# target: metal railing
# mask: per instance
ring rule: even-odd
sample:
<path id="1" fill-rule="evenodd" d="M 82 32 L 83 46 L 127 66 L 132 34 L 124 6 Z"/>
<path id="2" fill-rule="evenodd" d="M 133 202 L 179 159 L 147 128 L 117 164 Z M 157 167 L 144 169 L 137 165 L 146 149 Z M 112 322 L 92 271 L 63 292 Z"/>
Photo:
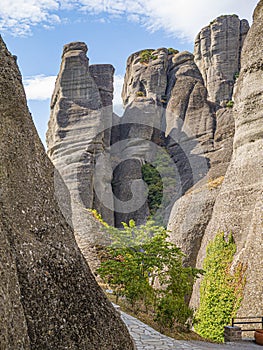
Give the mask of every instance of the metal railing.
<path id="1" fill-rule="evenodd" d="M 263 329 L 263 316 L 255 316 L 253 317 L 240 317 L 232 318 L 232 327 L 236 325 L 240 325 L 238 326 L 245 325 L 253 324 L 251 325 L 260 324 L 262 329 Z M 244 329 L 241 328 L 241 331 L 255 331 L 256 328 Z M 243 320 L 244 321 L 239 321 L 239 320 Z M 253 321 L 254 320 L 256 321 Z"/>

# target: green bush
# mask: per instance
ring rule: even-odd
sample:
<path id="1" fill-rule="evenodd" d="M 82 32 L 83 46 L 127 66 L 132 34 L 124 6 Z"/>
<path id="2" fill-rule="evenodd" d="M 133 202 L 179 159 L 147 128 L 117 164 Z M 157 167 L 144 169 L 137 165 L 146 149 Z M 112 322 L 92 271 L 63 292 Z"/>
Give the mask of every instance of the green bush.
<path id="1" fill-rule="evenodd" d="M 205 271 L 205 275 L 201 283 L 200 292 L 200 305 L 195 316 L 195 331 L 205 338 L 220 342 L 224 342 L 224 326 L 230 324 L 231 318 L 234 317 L 240 305 L 242 298 L 243 290 L 245 283 L 244 273 L 246 268 L 240 263 L 233 274 L 229 271 L 236 251 L 236 246 L 231 234 L 226 241 L 223 233 L 218 233 L 213 241 L 208 244 L 206 256 L 203 267 Z"/>
<path id="2" fill-rule="evenodd" d="M 141 91 L 137 91 L 136 94 L 137 97 L 145 97 L 145 94 Z"/>
<path id="3" fill-rule="evenodd" d="M 148 163 L 147 163 L 143 165 L 141 169 L 142 173 L 142 178 L 146 183 L 148 187 L 148 204 L 150 212 L 150 215 L 154 215 L 161 205 L 163 196 L 163 184 L 161 176 L 158 171 L 156 167 Z"/>
<path id="4" fill-rule="evenodd" d="M 231 108 L 233 108 L 234 104 L 234 101 L 230 100 L 226 103 L 226 107 Z"/>
<path id="5" fill-rule="evenodd" d="M 193 282 L 199 275 L 203 271 L 192 268 L 183 267 L 182 262 L 183 255 L 180 249 L 172 243 L 167 241 L 168 233 L 164 227 L 156 226 L 152 221 L 148 221 L 145 225 L 135 226 L 133 219 L 127 224 L 123 223 L 123 231 L 113 227 L 108 227 L 107 231 L 112 242 L 111 246 L 107 248 L 108 258 L 101 262 L 101 266 L 97 271 L 100 276 L 112 289 L 116 297 L 116 303 L 119 297 L 125 297 L 132 307 L 135 313 L 143 305 L 146 311 L 151 310 L 155 315 L 156 320 L 160 326 L 169 325 L 171 328 L 175 323 L 184 324 L 188 318 L 192 313 L 185 300 L 186 295 L 190 292 Z"/>
<path id="6" fill-rule="evenodd" d="M 170 55 L 171 54 L 175 54 L 179 53 L 179 51 L 173 48 L 168 48 L 168 54 Z"/>
<path id="7" fill-rule="evenodd" d="M 155 50 L 145 50 L 141 52 L 140 53 L 140 63 L 149 63 L 150 60 L 154 60 L 158 58 L 158 56 L 152 54 L 152 52 Z"/>

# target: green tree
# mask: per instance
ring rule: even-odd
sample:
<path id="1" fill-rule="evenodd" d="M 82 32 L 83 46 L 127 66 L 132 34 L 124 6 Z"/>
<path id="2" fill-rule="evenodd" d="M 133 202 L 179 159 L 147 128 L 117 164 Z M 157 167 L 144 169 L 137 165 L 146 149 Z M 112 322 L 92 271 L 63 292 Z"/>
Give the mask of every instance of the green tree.
<path id="1" fill-rule="evenodd" d="M 165 228 L 155 225 L 152 221 L 148 221 L 145 225 L 135 226 L 133 219 L 127 224 L 123 224 L 123 231 L 112 227 L 108 227 L 107 231 L 112 242 L 111 246 L 107 248 L 108 254 L 107 260 L 102 261 L 101 266 L 97 271 L 101 277 L 113 290 L 117 300 L 121 296 L 125 297 L 134 309 L 134 311 L 143 304 L 147 312 L 149 306 L 156 316 L 156 321 L 161 325 L 168 324 L 172 327 L 175 322 L 183 324 L 192 313 L 187 304 L 186 297 L 192 286 L 193 281 L 199 275 L 201 271 L 193 268 L 186 268 L 182 266 L 182 259 L 183 255 L 180 249 L 167 240 L 168 234 Z"/>
<path id="2" fill-rule="evenodd" d="M 230 324 L 231 318 L 234 317 L 240 305 L 242 298 L 242 294 L 245 282 L 244 274 L 246 268 L 241 264 L 238 265 L 235 272 L 231 273 L 230 270 L 234 255 L 236 251 L 236 245 L 231 234 L 227 241 L 223 233 L 218 233 L 213 241 L 207 246 L 207 252 L 203 267 L 206 273 L 201 283 L 200 292 L 200 306 L 195 316 L 196 320 L 195 329 L 201 336 L 219 342 L 224 342 L 224 326 Z"/>
<path id="3" fill-rule="evenodd" d="M 165 226 L 164 218 L 166 209 L 171 203 L 175 195 L 176 187 L 176 168 L 174 163 L 167 151 L 163 148 L 159 148 L 157 152 L 154 160 L 150 163 L 145 163 L 142 167 L 142 178 L 146 183 L 148 187 L 148 197 L 147 199 L 150 212 L 150 217 L 154 219 L 155 223 L 161 226 Z"/>

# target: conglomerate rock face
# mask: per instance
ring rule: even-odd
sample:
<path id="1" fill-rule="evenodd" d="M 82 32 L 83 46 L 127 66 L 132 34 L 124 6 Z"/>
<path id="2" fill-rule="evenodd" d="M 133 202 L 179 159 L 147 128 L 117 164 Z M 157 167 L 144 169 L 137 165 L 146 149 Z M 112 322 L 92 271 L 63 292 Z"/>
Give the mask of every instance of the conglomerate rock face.
<path id="1" fill-rule="evenodd" d="M 87 48 L 84 43 L 72 43 L 65 46 L 61 66 L 51 104 L 51 113 L 47 137 L 48 153 L 69 188 L 73 202 L 73 224 L 76 234 L 90 240 L 94 246 L 97 237 L 89 237 L 91 230 L 87 230 L 90 220 L 80 219 L 83 215 L 83 208 L 95 208 L 101 213 L 104 220 L 116 226 L 133 219 L 139 224 L 144 222 L 149 214 L 146 191 L 142 179 L 142 166 L 147 163 L 151 163 L 159 170 L 157 164 L 161 149 L 168 154 L 173 163 L 173 170 L 176 186 L 172 189 L 163 189 L 163 193 L 170 192 L 170 200 L 165 200 L 165 210 L 161 214 L 167 224 L 170 211 L 174 212 L 170 219 L 173 240 L 179 244 L 187 239 L 190 251 L 195 243 L 195 236 L 202 234 L 211 214 L 212 207 L 218 191 L 216 186 L 211 189 L 206 188 L 209 180 L 219 183 L 224 175 L 232 153 L 232 141 L 234 124 L 231 109 L 222 107 L 227 100 L 231 100 L 235 74 L 240 60 L 240 50 L 245 34 L 245 21 L 240 21 L 237 16 L 221 16 L 214 23 L 225 23 L 217 27 L 220 38 L 226 37 L 231 32 L 231 39 L 223 46 L 217 45 L 216 56 L 222 57 L 217 61 L 215 76 L 226 70 L 224 56 L 226 50 L 235 52 L 235 59 L 229 63 L 228 73 L 232 80 L 227 99 L 220 92 L 223 85 L 228 87 L 228 80 L 222 78 L 225 73 L 220 75 L 220 84 L 215 85 L 216 99 L 211 99 L 207 91 L 208 81 L 203 74 L 214 65 L 214 51 L 209 49 L 210 60 L 206 61 L 207 53 L 203 48 L 203 43 L 208 41 L 215 29 L 202 32 L 202 39 L 196 41 L 195 54 L 162 48 L 156 50 L 150 49 L 134 53 L 128 59 L 122 94 L 125 110 L 123 117 L 119 119 L 112 114 L 112 78 L 113 70 L 110 65 L 99 65 L 89 66 L 86 54 Z M 203 198 L 203 204 L 198 207 L 199 214 L 195 213 L 186 230 L 181 216 L 176 214 L 181 203 L 176 202 L 192 187 L 191 196 L 181 199 L 187 205 Z M 199 190 L 202 185 L 205 193 L 195 198 L 193 186 L 198 183 Z M 196 223 L 199 219 L 202 224 L 202 230 Z M 230 32 L 231 25 L 236 29 Z M 173 233 L 175 226 L 178 233 Z M 193 213 L 191 205 L 189 209 Z"/>
<path id="2" fill-rule="evenodd" d="M 135 349 L 123 322 L 96 283 L 92 274 L 76 243 L 72 230 L 62 214 L 55 193 L 58 183 L 65 202 L 70 199 L 59 176 L 54 174 L 54 167 L 46 155 L 33 124 L 27 105 L 20 74 L 15 59 L 7 50 L 4 42 L 0 38 L 0 201 L 0 289 L 1 293 L 0 304 L 0 349 L 33 349 L 37 350 L 56 349 L 84 349 L 91 350 L 106 349 Z M 69 206 L 66 212 L 70 218 Z"/>
<path id="3" fill-rule="evenodd" d="M 262 310 L 262 286 L 257 289 L 261 265 L 248 257 L 252 252 L 258 261 L 262 262 L 261 249 L 256 250 L 262 243 L 262 218 L 260 214 L 262 207 L 262 163 L 260 159 L 262 151 L 262 0 L 255 11 L 253 28 L 249 30 L 248 22 L 232 15 L 218 17 L 200 32 L 196 38 L 194 54 L 164 48 L 145 50 L 132 54 L 128 59 L 122 94 L 125 110 L 122 118 L 106 111 L 107 118 L 102 118 L 99 109 L 110 104 L 111 89 L 107 79 L 112 81 L 108 72 L 101 73 L 102 68 L 88 67 L 84 51 L 77 48 L 84 43 L 75 43 L 67 45 L 71 49 L 62 57 L 62 65 L 54 94 L 48 136 L 49 154 L 63 175 L 74 157 L 69 156 L 79 147 L 86 157 L 80 158 L 79 167 L 83 186 L 74 189 L 74 185 L 69 189 L 73 198 L 75 189 L 86 205 L 99 208 L 112 208 L 112 212 L 104 217 L 118 226 L 132 218 L 139 224 L 145 221 L 149 213 L 146 191 L 142 179 L 142 166 L 149 162 L 160 172 L 164 185 L 166 174 L 163 169 L 172 169 L 171 185 L 163 189 L 163 196 L 169 192 L 171 201 L 165 203 L 161 216 L 171 232 L 169 238 L 186 252 L 185 264 L 201 267 L 208 241 L 212 239 L 218 230 L 233 231 L 238 248 L 236 261 L 248 262 L 248 281 L 241 313 L 251 310 Z M 85 64 L 81 77 L 65 71 L 64 64 L 73 57 L 78 57 L 73 66 Z M 77 97 L 71 107 L 72 97 L 79 89 L 82 79 L 87 79 L 86 88 L 82 103 Z M 71 146 L 69 126 L 73 129 L 76 125 L 78 130 L 91 126 L 92 131 L 80 133 Z M 67 97 L 63 91 L 63 77 L 74 76 L 75 82 L 66 81 L 72 91 Z M 87 106 L 90 94 L 96 97 L 85 112 L 74 119 L 74 111 Z M 71 115 L 70 123 L 58 127 L 60 109 L 66 115 Z M 91 187 L 92 182 L 104 190 L 105 196 L 95 195 Z M 196 305 L 198 297 L 198 285 L 195 286 L 191 304 Z M 62 138 L 53 139 L 60 131 L 65 139 L 60 152 Z M 163 163 L 168 154 L 169 162 Z M 87 234 L 92 235 L 85 224 Z M 58 159 L 65 156 L 62 164 Z M 254 308 L 256 299 L 259 307 Z M 89 112 L 93 121 L 88 119 Z M 100 209 L 102 214 L 108 211 Z M 92 151 L 97 155 L 92 158 Z M 232 157 L 234 139 L 234 152 Z"/>
<path id="4" fill-rule="evenodd" d="M 181 191 L 177 193 L 177 199 L 171 210 L 168 226 L 170 232 L 170 239 L 183 249 L 186 254 L 185 262 L 194 266 L 203 233 L 210 219 L 213 207 L 217 194 L 231 157 L 234 126 L 232 111 L 226 108 L 222 108 L 217 104 L 208 100 L 206 88 L 200 72 L 194 61 L 194 55 L 182 52 L 173 57 L 173 67 L 169 74 L 169 81 L 173 82 L 169 90 L 169 98 L 166 110 L 166 132 L 171 138 L 168 143 L 168 148 L 176 164 L 180 175 Z"/>
<path id="5" fill-rule="evenodd" d="M 195 57 L 195 61 L 202 74 L 208 93 L 209 100 L 216 103 L 224 105 L 227 101 L 231 100 L 234 83 L 240 71 L 240 55 L 244 39 L 249 29 L 249 25 L 247 20 L 239 20 L 238 16 L 235 15 L 221 16 L 210 23 L 207 27 L 203 28 L 197 36 L 195 42 L 195 48 L 194 53 Z"/>
<path id="6" fill-rule="evenodd" d="M 241 59 L 241 71 L 234 90 L 234 109 L 235 127 L 234 146 L 233 155 L 223 183 L 213 209 L 213 214 L 205 233 L 197 258 L 198 266 L 201 266 L 205 253 L 207 242 L 212 239 L 218 231 L 232 232 L 237 246 L 237 250 L 234 265 L 240 262 L 247 266 L 246 280 L 243 302 L 239 311 L 239 316 L 253 316 L 262 314 L 263 302 L 262 270 L 263 266 L 263 219 L 262 214 L 263 206 L 263 165 L 262 161 L 263 149 L 263 112 L 262 108 L 263 94 L 263 57 L 262 53 L 263 47 L 263 1 L 261 0 L 255 10 L 253 24 L 244 42 Z M 192 300 L 195 305 L 198 299 L 198 287 L 197 285 Z"/>
<path id="7" fill-rule="evenodd" d="M 86 55 L 88 49 L 84 42 L 74 42 L 64 46 L 61 65 L 51 102 L 51 112 L 47 137 L 48 154 L 56 168 L 62 177 L 70 192 L 72 205 L 72 222 L 77 240 L 83 252 L 88 259 L 92 269 L 96 266 L 97 259 L 94 246 L 104 244 L 101 240 L 102 234 L 92 216 L 86 209 L 94 208 L 100 212 L 104 220 L 110 224 L 114 225 L 113 204 L 111 184 L 111 165 L 105 150 L 110 144 L 110 130 L 112 123 L 113 78 L 114 70 L 113 65 L 97 65 L 89 66 L 89 61 Z M 94 188 L 94 175 L 95 171 L 101 176 L 96 179 L 97 193 Z M 65 200 L 61 198 L 61 206 Z M 97 197 L 100 192 L 102 199 Z M 107 206 L 103 205 L 106 201 Z"/>

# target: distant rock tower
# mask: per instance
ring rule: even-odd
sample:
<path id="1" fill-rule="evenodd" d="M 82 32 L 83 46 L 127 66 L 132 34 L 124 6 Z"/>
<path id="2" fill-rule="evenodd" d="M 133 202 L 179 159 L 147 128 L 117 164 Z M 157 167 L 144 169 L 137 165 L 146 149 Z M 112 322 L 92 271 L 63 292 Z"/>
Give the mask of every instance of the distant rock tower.
<path id="1" fill-rule="evenodd" d="M 114 222 L 113 202 L 111 186 L 111 168 L 105 150 L 110 144 L 110 131 L 112 124 L 113 79 L 114 69 L 112 65 L 103 64 L 89 66 L 89 61 L 86 55 L 88 49 L 85 43 L 79 42 L 74 42 L 64 46 L 61 65 L 51 102 L 51 112 L 47 136 L 48 154 L 63 178 L 71 194 L 72 210 L 72 220 L 76 236 L 84 237 L 94 245 L 93 234 L 87 235 L 87 232 L 93 232 L 88 215 L 84 210 L 88 208 L 95 208 L 100 212 L 104 220 L 113 226 Z M 104 199 L 99 199 L 94 189 L 94 180 L 95 164 L 100 175 L 100 179 L 96 185 Z M 100 157 L 100 164 L 96 161 Z M 106 201 L 108 207 L 103 206 Z"/>

